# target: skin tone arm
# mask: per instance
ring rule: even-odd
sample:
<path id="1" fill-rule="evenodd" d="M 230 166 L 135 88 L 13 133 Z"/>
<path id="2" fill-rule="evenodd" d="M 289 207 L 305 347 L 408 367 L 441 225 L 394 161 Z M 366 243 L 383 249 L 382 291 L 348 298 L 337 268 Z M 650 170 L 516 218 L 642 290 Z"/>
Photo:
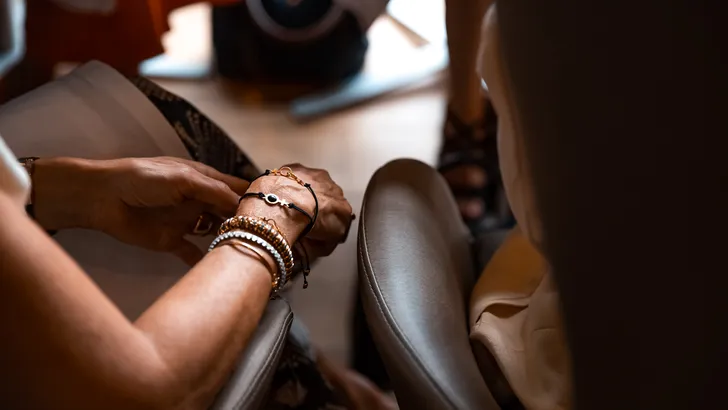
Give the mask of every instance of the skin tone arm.
<path id="1" fill-rule="evenodd" d="M 0 290 L 1 320 L 6 331 L 1 344 L 14 353 L 8 364 L 4 359 L 3 373 L 14 376 L 13 392 L 3 392 L 2 397 L 20 399 L 19 407 L 26 407 L 30 396 L 38 408 L 49 408 L 60 402 L 63 408 L 201 408 L 220 383 L 247 339 L 252 333 L 264 309 L 270 288 L 270 275 L 258 260 L 226 247 L 209 254 L 134 324 L 130 323 L 69 257 L 3 196 L 0 211 L 10 222 L 0 225 L 0 247 L 4 252 Z M 221 368 L 209 369 L 203 363 L 219 363 Z M 18 394 L 18 387 L 27 387 L 32 390 Z M 31 395 L 35 391 L 44 391 L 44 396 Z M 202 390 L 190 392 L 190 388 L 196 386 Z"/>
<path id="2" fill-rule="evenodd" d="M 0 231 L 0 323 L 3 333 L 0 339 L 0 398 L 11 408 L 135 409 L 206 408 L 222 385 L 256 326 L 267 303 L 270 287 L 270 274 L 253 254 L 224 246 L 208 254 L 134 323 L 127 320 L 73 261 L 4 194 L 0 192 L 0 213 L 4 219 Z M 307 220 L 281 208 L 265 206 L 261 201 L 243 201 L 237 213 L 273 217 L 285 235 L 295 239 L 304 228 Z M 253 189 L 282 194 L 311 209 L 310 195 L 304 188 L 277 178 L 263 178 Z M 317 191 L 323 212 L 327 207 L 327 193 Z M 335 207 L 342 216 L 351 210 L 346 203 Z M 321 237 L 327 228 L 325 224 L 316 230 Z M 330 230 L 343 230 L 334 224 Z M 328 189 L 327 185 L 319 184 L 323 191 Z"/>

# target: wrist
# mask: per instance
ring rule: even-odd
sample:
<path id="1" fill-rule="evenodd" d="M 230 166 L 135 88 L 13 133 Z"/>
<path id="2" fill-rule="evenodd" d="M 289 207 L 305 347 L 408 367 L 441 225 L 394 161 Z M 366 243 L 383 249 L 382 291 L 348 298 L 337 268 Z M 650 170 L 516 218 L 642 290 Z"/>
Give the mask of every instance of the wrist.
<path id="1" fill-rule="evenodd" d="M 254 197 L 242 198 L 237 215 L 260 217 L 273 220 L 281 233 L 288 239 L 290 246 L 294 244 L 300 235 L 311 221 L 307 216 L 297 210 L 277 205 L 268 204 L 265 200 Z M 267 195 L 272 194 L 283 200 L 294 204 L 310 214 L 308 215 L 313 216 L 314 201 L 307 189 L 295 182 L 284 178 L 265 177 L 254 181 L 248 192 L 252 193 L 259 192 Z"/>
<path id="2" fill-rule="evenodd" d="M 272 286 L 272 274 L 266 265 L 266 263 L 276 266 L 272 256 L 268 255 L 265 250 L 261 250 L 261 254 L 259 255 L 249 249 L 244 247 L 234 246 L 231 244 L 226 244 L 214 248 L 209 254 L 229 260 L 238 261 L 242 259 L 247 260 L 261 267 L 263 269 L 257 269 L 245 270 L 258 279 L 266 282 Z M 265 264 L 260 260 L 260 256 L 264 257 L 266 261 Z"/>
<path id="3" fill-rule="evenodd" d="M 93 196 L 97 193 L 94 187 L 99 187 L 94 181 L 96 168 L 95 161 L 71 158 L 42 158 L 35 161 L 32 184 L 34 203 L 35 220 L 45 229 L 56 230 L 72 228 L 92 228 L 94 200 Z"/>

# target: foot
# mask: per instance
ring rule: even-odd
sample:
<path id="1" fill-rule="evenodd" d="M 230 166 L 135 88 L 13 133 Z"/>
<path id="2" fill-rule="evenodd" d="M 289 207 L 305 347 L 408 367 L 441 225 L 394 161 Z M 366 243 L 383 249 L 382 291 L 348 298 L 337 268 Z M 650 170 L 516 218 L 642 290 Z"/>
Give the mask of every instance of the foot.
<path id="1" fill-rule="evenodd" d="M 448 113 L 444 129 L 444 142 L 440 157 L 440 171 L 449 184 L 458 204 L 463 219 L 471 230 L 476 231 L 483 229 L 488 215 L 493 213 L 497 190 L 500 180 L 496 142 L 497 118 L 489 104 L 483 119 L 467 125 L 451 112 Z"/>

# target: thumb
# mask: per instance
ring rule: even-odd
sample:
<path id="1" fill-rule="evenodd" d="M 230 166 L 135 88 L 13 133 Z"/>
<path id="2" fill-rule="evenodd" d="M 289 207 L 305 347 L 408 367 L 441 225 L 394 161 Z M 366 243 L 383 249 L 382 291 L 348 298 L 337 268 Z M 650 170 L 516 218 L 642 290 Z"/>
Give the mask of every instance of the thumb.
<path id="1" fill-rule="evenodd" d="M 177 247 L 173 248 L 171 252 L 189 266 L 191 267 L 198 263 L 204 256 L 204 252 L 197 246 L 191 242 L 185 239 L 181 239 Z"/>

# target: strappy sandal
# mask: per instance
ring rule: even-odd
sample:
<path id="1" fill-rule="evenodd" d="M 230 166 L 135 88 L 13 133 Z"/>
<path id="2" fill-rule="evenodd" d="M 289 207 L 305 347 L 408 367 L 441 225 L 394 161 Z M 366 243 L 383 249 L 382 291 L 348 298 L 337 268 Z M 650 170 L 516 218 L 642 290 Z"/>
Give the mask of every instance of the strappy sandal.
<path id="1" fill-rule="evenodd" d="M 439 173 L 445 174 L 458 168 L 476 166 L 486 175 L 487 181 L 483 187 L 474 187 L 464 182 L 457 183 L 448 181 L 454 196 L 460 201 L 465 200 L 479 200 L 484 202 L 484 208 L 480 216 L 474 217 L 463 216 L 463 220 L 473 233 L 505 227 L 510 224 L 509 218 L 503 215 L 510 215 L 509 210 L 497 209 L 505 203 L 500 197 L 503 193 L 497 147 L 497 117 L 491 105 L 487 103 L 485 114 L 482 123 L 471 125 L 466 124 L 455 116 L 452 112 L 448 112 L 444 131 L 445 137 L 439 160 Z"/>

